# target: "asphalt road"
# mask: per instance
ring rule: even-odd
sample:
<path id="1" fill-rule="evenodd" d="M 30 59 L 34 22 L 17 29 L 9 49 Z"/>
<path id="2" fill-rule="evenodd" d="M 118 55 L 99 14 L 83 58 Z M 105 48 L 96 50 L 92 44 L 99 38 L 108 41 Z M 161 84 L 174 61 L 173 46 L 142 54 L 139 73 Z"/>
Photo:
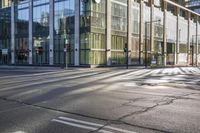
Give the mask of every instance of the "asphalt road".
<path id="1" fill-rule="evenodd" d="M 46 71 L 29 69 L 25 70 L 21 69 L 0 69 L 0 133 L 134 133 L 139 132 L 143 133 L 166 132 L 189 133 L 200 133 L 200 127 L 200 68 L 185 67 L 179 68 L 151 69 L 98 69 L 50 70 Z"/>

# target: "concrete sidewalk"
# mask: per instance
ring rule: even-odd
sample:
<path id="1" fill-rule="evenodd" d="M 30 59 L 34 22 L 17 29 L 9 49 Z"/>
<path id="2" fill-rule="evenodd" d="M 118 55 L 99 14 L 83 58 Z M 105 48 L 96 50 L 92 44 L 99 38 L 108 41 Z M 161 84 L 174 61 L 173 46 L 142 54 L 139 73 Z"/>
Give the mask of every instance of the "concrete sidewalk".
<path id="1" fill-rule="evenodd" d="M 60 67 L 54 67 L 48 66 L 50 67 L 46 66 L 20 66 L 6 65 L 0 65 L 0 70 L 3 69 L 12 69 L 10 70 L 15 69 L 31 70 L 29 69 L 33 70 L 39 70 L 44 71 L 47 70 L 45 71 L 54 70 L 62 70 L 62 68 Z"/>

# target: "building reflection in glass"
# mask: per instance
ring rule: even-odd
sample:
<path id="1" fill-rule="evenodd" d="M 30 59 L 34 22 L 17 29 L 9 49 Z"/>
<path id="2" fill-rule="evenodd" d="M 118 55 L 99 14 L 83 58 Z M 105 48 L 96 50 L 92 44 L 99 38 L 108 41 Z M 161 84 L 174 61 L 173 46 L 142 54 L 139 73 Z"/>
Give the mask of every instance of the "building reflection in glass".
<path id="1" fill-rule="evenodd" d="M 97 3 L 91 0 L 84 0 L 86 1 L 80 0 L 80 64 L 86 65 L 90 64 L 95 65 L 93 64 L 104 65 L 106 64 L 106 39 L 105 41 L 106 35 L 106 9 L 106 0 L 101 0 L 101 2 L 99 3 Z"/>
<path id="2" fill-rule="evenodd" d="M 0 64 L 10 64 L 11 58 L 10 50 L 11 36 L 11 10 L 10 6 L 6 6 L 6 8 L 3 3 L 1 6 L 0 4 Z M 7 50 L 7 53 L 4 53 L 3 50 Z M 2 2 L 4 2 L 3 0 Z"/>
<path id="3" fill-rule="evenodd" d="M 112 32 L 111 49 L 112 49 L 111 56 L 112 59 L 111 60 L 112 64 L 125 64 L 126 62 L 125 54 L 123 50 L 124 47 L 125 49 L 125 45 L 127 42 L 127 0 L 112 0 L 111 3 L 111 8 L 112 8 L 111 12 L 112 18 L 111 17 L 112 25 Z"/>
<path id="4" fill-rule="evenodd" d="M 75 13 L 74 15 L 75 8 L 74 10 L 75 5 L 74 0 L 55 0 L 54 3 L 54 60 L 55 64 L 63 64 L 65 63 L 64 59 L 64 48 L 68 48 L 67 53 L 66 58 L 67 56 L 67 61 L 68 65 L 73 65 L 74 63 L 74 19 Z"/>
<path id="5" fill-rule="evenodd" d="M 29 19 L 29 0 L 22 0 L 24 1 L 19 0 L 15 2 L 15 35 L 15 53 L 16 64 L 28 64 L 28 58 L 29 54 L 28 45 L 28 37 Z"/>
<path id="6" fill-rule="evenodd" d="M 33 63 L 36 64 L 49 64 L 49 0 L 33 0 Z"/>

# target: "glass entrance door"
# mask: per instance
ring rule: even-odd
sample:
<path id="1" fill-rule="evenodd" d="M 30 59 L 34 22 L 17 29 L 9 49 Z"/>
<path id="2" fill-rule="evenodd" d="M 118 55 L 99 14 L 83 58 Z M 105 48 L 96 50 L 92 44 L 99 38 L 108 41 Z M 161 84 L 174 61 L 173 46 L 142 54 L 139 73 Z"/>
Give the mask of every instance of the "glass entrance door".
<path id="1" fill-rule="evenodd" d="M 0 50 L 0 65 L 8 65 L 9 63 L 9 55 L 7 54 L 2 53 L 2 50 Z"/>
<path id="2" fill-rule="evenodd" d="M 8 64 L 8 56 L 7 55 L 3 55 L 3 59 L 2 57 L 3 61 L 2 63 L 5 65 Z"/>

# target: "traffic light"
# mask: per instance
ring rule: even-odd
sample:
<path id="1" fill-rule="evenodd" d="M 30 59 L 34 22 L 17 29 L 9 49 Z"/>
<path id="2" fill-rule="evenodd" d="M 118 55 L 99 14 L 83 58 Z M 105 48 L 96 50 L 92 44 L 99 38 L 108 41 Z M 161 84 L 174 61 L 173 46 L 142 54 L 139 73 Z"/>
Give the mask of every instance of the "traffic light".
<path id="1" fill-rule="evenodd" d="M 124 52 L 127 52 L 127 48 L 124 48 Z"/>
<path id="2" fill-rule="evenodd" d="M 67 44 L 67 52 L 70 52 L 71 50 L 71 44 Z"/>

